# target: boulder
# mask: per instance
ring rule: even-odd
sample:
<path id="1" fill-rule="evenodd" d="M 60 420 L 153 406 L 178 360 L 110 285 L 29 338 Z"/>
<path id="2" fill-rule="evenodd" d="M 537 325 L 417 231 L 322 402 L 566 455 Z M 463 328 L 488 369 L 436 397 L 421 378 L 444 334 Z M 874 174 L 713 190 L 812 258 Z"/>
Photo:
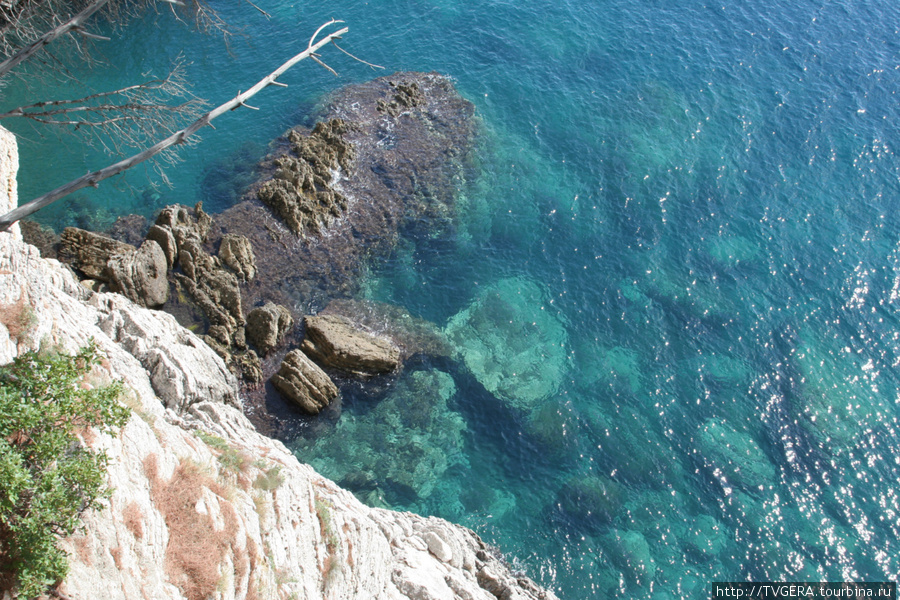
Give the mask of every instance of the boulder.
<path id="1" fill-rule="evenodd" d="M 147 239 L 156 241 L 162 249 L 166 257 L 167 262 L 167 266 L 170 270 L 175 264 L 178 257 L 177 244 L 173 233 L 170 228 L 154 224 L 149 229 L 147 235 Z"/>
<path id="2" fill-rule="evenodd" d="M 278 372 L 271 377 L 271 382 L 282 395 L 296 404 L 304 410 L 312 414 L 317 414 L 331 402 L 338 394 L 338 389 L 325 373 L 299 350 L 295 349 L 288 353 L 285 357 Z"/>
<path id="3" fill-rule="evenodd" d="M 329 367 L 357 376 L 368 376 L 386 373 L 396 370 L 400 365 L 400 351 L 390 340 L 361 328 L 346 317 L 335 315 L 322 315 L 305 317 L 306 337 L 301 346 L 305 353 L 321 365 Z"/>
<path id="4" fill-rule="evenodd" d="M 274 348 L 294 326 L 294 320 L 289 310 L 285 307 L 269 302 L 264 306 L 255 308 L 247 315 L 245 328 L 247 341 L 259 350 L 260 354 L 264 356 Z"/>
<path id="5" fill-rule="evenodd" d="M 150 240 L 145 241 L 139 249 L 106 236 L 70 226 L 64 230 L 61 237 L 60 258 L 92 279 L 109 284 L 111 289 L 122 294 L 141 306 L 155 308 L 163 305 L 168 300 L 169 286 L 166 276 L 167 266 L 166 256 L 157 242 Z"/>
<path id="6" fill-rule="evenodd" d="M 318 315 L 339 315 L 347 318 L 367 330 L 376 330 L 397 346 L 404 361 L 417 354 L 432 356 L 449 356 L 451 352 L 450 348 L 440 328 L 432 322 L 414 316 L 402 307 L 366 299 L 362 300 L 350 299 L 334 299 Z"/>
<path id="7" fill-rule="evenodd" d="M 165 255 L 158 243 L 152 240 L 145 240 L 138 250 L 129 253 L 112 255 L 108 260 L 107 265 L 110 282 L 114 290 L 119 292 L 138 304 L 151 308 L 161 307 L 168 300 L 169 286 L 167 276 L 167 263 Z"/>
<path id="8" fill-rule="evenodd" d="M 109 282 L 108 275 L 106 271 L 109 258 L 114 255 L 125 255 L 135 252 L 135 247 L 100 234 L 73 227 L 68 227 L 63 230 L 60 239 L 59 259 L 80 271 L 89 278 Z"/>
<path id="9" fill-rule="evenodd" d="M 242 281 L 249 281 L 253 279 L 257 273 L 257 269 L 251 243 L 246 236 L 233 234 L 225 234 L 221 240 L 218 255 L 221 260 L 230 268 L 235 272 Z"/>

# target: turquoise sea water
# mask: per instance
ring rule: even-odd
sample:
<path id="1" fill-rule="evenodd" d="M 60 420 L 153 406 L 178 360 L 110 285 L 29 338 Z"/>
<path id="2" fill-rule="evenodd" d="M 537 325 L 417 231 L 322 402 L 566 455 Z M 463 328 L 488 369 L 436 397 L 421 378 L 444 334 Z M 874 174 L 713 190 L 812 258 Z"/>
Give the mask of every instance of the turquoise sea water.
<path id="1" fill-rule="evenodd" d="M 406 239 L 366 276 L 366 297 L 394 303 L 447 329 L 458 350 L 450 360 L 409 364 L 402 378 L 375 398 L 346 389 L 340 419 L 321 423 L 291 441 L 300 457 L 370 501 L 448 518 L 473 528 L 531 576 L 564 598 L 695 598 L 708 594 L 710 582 L 725 580 L 895 580 L 900 572 L 900 441 L 898 437 L 900 342 L 900 108 L 900 5 L 886 0 L 718 3 L 595 1 L 364 2 L 317 5 L 260 0 L 271 21 L 243 3 L 219 7 L 227 21 L 246 28 L 247 38 L 234 37 L 229 55 L 217 37 L 199 37 L 166 15 L 120 33 L 110 56 L 123 70 L 96 72 L 90 83 L 102 89 L 164 67 L 183 51 L 198 94 L 220 103 L 296 52 L 319 24 L 334 16 L 351 27 L 344 46 L 365 59 L 396 70 L 435 70 L 450 75 L 475 107 L 484 131 L 476 170 L 458 189 L 465 208 L 458 230 L 451 237 Z M 287 90 L 271 88 L 252 102 L 263 110 L 228 114 L 169 174 L 174 187 L 151 190 L 139 172 L 117 188 L 106 185 L 40 217 L 56 227 L 134 212 L 152 213 L 166 203 L 204 200 L 207 210 L 226 208 L 247 176 L 239 167 L 260 157 L 268 140 L 309 115 L 324 92 L 380 74 L 329 51 L 338 79 L 309 63 L 286 76 Z M 105 162 L 102 157 L 10 123 L 21 135 L 23 201 Z"/>

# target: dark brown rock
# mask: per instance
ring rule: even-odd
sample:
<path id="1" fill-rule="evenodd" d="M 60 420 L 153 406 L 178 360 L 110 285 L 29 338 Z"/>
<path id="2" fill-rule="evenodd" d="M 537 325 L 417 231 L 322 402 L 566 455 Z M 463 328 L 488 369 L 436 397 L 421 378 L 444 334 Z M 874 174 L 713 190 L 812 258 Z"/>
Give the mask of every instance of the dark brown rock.
<path id="1" fill-rule="evenodd" d="M 320 364 L 357 376 L 368 376 L 396 371 L 400 364 L 400 351 L 390 340 L 363 329 L 345 317 L 334 315 L 323 315 L 305 317 L 306 335 L 301 347 L 311 358 Z"/>
<path id="2" fill-rule="evenodd" d="M 284 337 L 294 326 L 294 320 L 289 310 L 282 306 L 270 302 L 262 307 L 253 308 L 247 316 L 245 329 L 247 341 L 255 347 L 263 357 L 279 344 Z"/>
<path id="3" fill-rule="evenodd" d="M 61 261 L 69 264 L 90 278 L 108 282 L 107 263 L 110 257 L 117 254 L 127 255 L 135 252 L 135 247 L 100 234 L 73 227 L 67 227 L 62 232 L 60 242 L 59 257 Z"/>
<path id="4" fill-rule="evenodd" d="M 225 234 L 222 238 L 219 248 L 218 255 L 221 260 L 238 275 L 239 279 L 243 281 L 249 281 L 253 279 L 257 271 L 256 263 L 251 243 L 246 236 L 233 234 Z"/>
<path id="5" fill-rule="evenodd" d="M 169 288 L 166 257 L 159 245 L 154 240 L 145 240 L 138 250 L 127 253 L 114 255 L 108 259 L 107 268 L 110 283 L 113 289 L 140 305 L 152 308 L 159 308 L 168 300 Z"/>
<path id="6" fill-rule="evenodd" d="M 304 410 L 312 414 L 317 414 L 331 402 L 338 395 L 338 389 L 327 375 L 300 350 L 295 349 L 288 353 L 285 357 L 278 372 L 270 380 L 275 387 L 283 396 L 296 404 Z"/>
<path id="7" fill-rule="evenodd" d="M 277 142 L 274 152 L 258 166 L 264 177 L 251 187 L 245 200 L 215 217 L 223 232 L 245 235 L 251 241 L 259 273 L 243 290 L 246 302 L 256 305 L 270 300 L 286 306 L 324 307 L 332 298 L 356 295 L 360 276 L 367 262 L 388 254 L 403 233 L 421 228 L 433 237 L 452 231 L 456 214 L 456 196 L 460 181 L 464 179 L 476 133 L 472 104 L 460 96 L 446 77 L 431 73 L 401 73 L 341 89 L 325 103 L 321 125 L 311 132 L 299 127 Z M 298 188 L 310 206 L 287 212 L 270 209 L 260 198 L 268 194 L 282 202 L 299 195 Z M 210 232 L 212 244 L 220 233 Z M 339 118 L 342 126 L 332 125 Z"/>

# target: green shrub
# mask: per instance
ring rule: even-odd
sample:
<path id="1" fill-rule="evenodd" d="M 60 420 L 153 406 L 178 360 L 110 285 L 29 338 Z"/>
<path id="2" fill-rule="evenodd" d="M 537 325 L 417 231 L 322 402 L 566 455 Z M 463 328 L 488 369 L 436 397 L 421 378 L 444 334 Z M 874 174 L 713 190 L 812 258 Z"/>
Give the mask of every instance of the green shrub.
<path id="1" fill-rule="evenodd" d="M 123 388 L 119 382 L 100 387 L 90 387 L 84 377 L 100 359 L 92 342 L 74 355 L 30 352 L 19 357 L 11 364 L 0 368 L 0 579 L 13 579 L 18 598 L 33 598 L 64 577 L 68 567 L 65 554 L 55 546 L 56 536 L 72 535 L 78 528 L 83 511 L 98 506 L 98 500 L 110 494 L 104 483 L 107 461 L 105 453 L 93 453 L 78 442 L 76 430 L 93 426 L 104 432 L 126 424 L 130 412 L 116 400 Z"/>
<path id="2" fill-rule="evenodd" d="M 254 483 L 255 488 L 265 491 L 271 491 L 277 489 L 284 481 L 284 477 L 280 472 L 282 467 L 276 465 L 258 476 Z"/>

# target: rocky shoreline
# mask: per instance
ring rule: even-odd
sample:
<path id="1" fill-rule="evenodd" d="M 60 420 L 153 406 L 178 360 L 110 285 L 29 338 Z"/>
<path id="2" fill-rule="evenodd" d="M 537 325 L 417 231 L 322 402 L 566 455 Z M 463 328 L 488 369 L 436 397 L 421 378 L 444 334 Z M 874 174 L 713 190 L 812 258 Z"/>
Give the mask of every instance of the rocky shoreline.
<path id="1" fill-rule="evenodd" d="M 56 256 L 74 268 L 94 291 L 117 291 L 141 305 L 165 310 L 205 339 L 244 382 L 242 391 L 255 424 L 267 433 L 277 433 L 278 424 L 265 407 L 273 398 L 267 382 L 283 369 L 283 358 L 298 346 L 331 375 L 364 377 L 395 371 L 410 351 L 448 353 L 437 327 L 418 323 L 410 329 L 411 317 L 398 308 L 369 306 L 365 313 L 380 312 L 381 334 L 340 303 L 356 295 L 365 265 L 388 253 L 405 231 L 425 229 L 436 234 L 453 228 L 456 212 L 454 184 L 463 177 L 476 134 L 473 105 L 459 95 L 446 77 L 431 73 L 401 73 L 341 89 L 326 101 L 319 123 L 311 130 L 295 128 L 274 144 L 275 150 L 259 164 L 260 179 L 247 191 L 242 202 L 213 217 L 201 207 L 167 206 L 149 228 L 138 218 L 122 218 L 106 236 L 68 227 L 53 248 Z M 343 328 L 334 335 L 350 337 L 337 352 L 359 347 L 359 339 L 370 339 L 363 356 L 351 356 L 342 362 L 313 349 L 305 319 L 331 307 L 330 313 L 343 311 Z M 313 415 L 320 404 L 309 402 L 310 390 L 276 376 L 280 394 Z M 49 249 L 46 233 L 29 225 L 26 238 Z M 370 369 L 363 365 L 386 360 L 390 366 Z M 319 381 L 329 376 L 323 373 L 313 375 Z"/>
<path id="2" fill-rule="evenodd" d="M 299 197 L 311 192 L 325 212 L 320 220 L 299 207 L 293 231 L 271 217 L 261 199 L 250 197 L 227 214 L 211 218 L 199 207 L 167 207 L 136 245 L 121 246 L 76 230 L 64 232 L 60 254 L 87 279 L 80 282 L 69 269 L 22 242 L 18 225 L 0 236 L 0 364 L 46 343 L 70 352 L 93 338 L 107 358 L 93 381 L 122 380 L 134 415 L 117 437 L 84 434 L 82 443 L 108 451 L 113 494 L 104 510 L 87 514 L 85 532 L 63 541 L 73 567 L 60 589 L 71 598 L 204 598 L 213 593 L 220 598 L 510 598 L 556 598 L 526 577 L 516 574 L 473 532 L 438 519 L 367 507 L 296 459 L 281 443 L 258 433 L 244 415 L 236 372 L 259 382 L 279 369 L 272 360 L 307 339 L 299 354 L 316 357 L 327 369 L 358 377 L 393 371 L 415 352 L 449 353 L 436 327 L 403 318 L 401 309 L 342 301 L 326 306 L 324 301 L 348 295 L 365 260 L 387 248 L 405 226 L 451 226 L 453 206 L 447 179 L 455 176 L 472 131 L 472 106 L 458 96 L 445 78 L 431 74 L 403 74 L 354 88 L 332 104 L 330 136 L 339 131 L 352 143 L 354 178 L 334 167 L 331 196 L 322 189 L 322 174 L 294 178 Z M 15 140 L 2 130 L 2 144 L 3 206 L 15 206 Z M 155 307 L 173 305 L 181 321 L 201 326 L 202 339 Z M 424 131 L 437 142 L 418 153 L 414 169 L 406 163 Z M 268 181 L 288 181 L 297 170 L 282 159 Z M 299 272 L 325 275 L 310 286 Z M 361 162 L 378 147 L 380 159 Z M 309 391 L 328 388 L 314 378 Z M 270 261 L 267 249 L 283 249 Z M 376 191 L 362 202 L 363 188 Z M 305 365 L 294 369 L 309 380 Z M 334 125 L 334 118 L 354 126 Z"/>

